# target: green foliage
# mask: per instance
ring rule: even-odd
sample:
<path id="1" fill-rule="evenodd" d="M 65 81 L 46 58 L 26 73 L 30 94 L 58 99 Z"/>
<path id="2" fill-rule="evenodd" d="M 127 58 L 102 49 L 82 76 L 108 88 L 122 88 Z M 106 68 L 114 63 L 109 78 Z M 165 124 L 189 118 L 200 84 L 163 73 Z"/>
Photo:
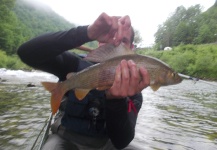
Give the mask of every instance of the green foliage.
<path id="1" fill-rule="evenodd" d="M 187 9 L 183 6 L 179 6 L 175 11 L 163 24 L 158 27 L 158 31 L 155 34 L 155 46 L 158 50 L 162 50 L 164 47 L 171 46 L 169 47 L 177 46 L 181 44 L 202 44 L 216 42 L 217 36 L 217 6 L 215 5 L 214 5 L 205 12 L 202 13 L 202 9 L 200 5 L 194 5 L 196 6 L 192 6 Z"/>
<path id="2" fill-rule="evenodd" d="M 14 6 L 15 2 L 15 0 L 0 0 L 1 5 L 0 6 L 0 19 L 1 23 L 0 24 L 0 36 L 1 34 L 0 41 L 0 48 L 8 52 L 6 53 L 11 53 L 15 48 L 16 43 L 17 45 L 16 38 L 16 31 L 15 33 L 17 26 L 17 20 L 16 16 L 13 12 L 12 10 Z"/>
<path id="3" fill-rule="evenodd" d="M 70 28 L 75 26 L 76 25 L 70 23 L 63 18 L 58 15 L 50 8 L 41 4 L 37 3 L 33 3 L 32 1 L 26 0 L 0 0 L 1 5 L 0 6 L 0 42 L 0 49 L 6 52 L 7 54 L 12 55 L 16 53 L 16 49 L 17 49 L 19 45 L 33 37 L 37 36 L 43 33 L 56 31 L 70 29 Z"/>
<path id="4" fill-rule="evenodd" d="M 160 59 L 167 63 L 178 72 L 196 77 L 203 78 L 213 79 L 217 80 L 217 48 L 216 44 L 191 45 L 194 44 L 198 44 L 216 42 L 217 36 L 217 3 L 202 14 L 200 5 L 196 5 L 188 8 L 188 9 L 182 6 L 178 7 L 174 13 L 161 25 L 158 28 L 158 30 L 155 35 L 155 39 L 156 43 L 153 49 L 140 49 L 136 53 L 149 55 Z M 70 29 L 76 25 L 70 23 L 52 11 L 49 7 L 36 4 L 29 0 L 0 0 L 0 22 L 1 20 L 0 29 L 0 68 L 21 69 L 31 69 L 31 68 L 22 63 L 16 54 L 16 50 L 20 44 L 30 39 L 31 38 L 47 32 L 51 32 Z M 135 29 L 135 39 L 134 43 L 137 44 L 142 41 L 138 31 Z M 90 42 L 85 45 L 92 48 L 97 48 L 97 42 Z M 173 47 L 173 51 L 155 51 L 161 49 L 167 46 Z M 73 51 L 80 54 L 85 52 L 75 50 Z"/>
<path id="5" fill-rule="evenodd" d="M 57 14 L 49 7 L 36 1 L 24 0 L 0 0 L 1 5 L 0 6 L 0 22 L 1 20 L 0 29 L 0 48 L 8 54 L 12 55 L 16 53 L 16 49 L 23 43 L 28 40 L 39 35 L 49 32 L 53 32 L 63 30 L 67 30 L 75 26 L 75 25 L 67 21 L 62 17 Z M 142 39 L 138 31 L 135 29 L 135 44 L 140 43 Z M 97 44 L 94 42 L 88 42 L 87 46 L 92 48 L 96 48 Z"/>
<path id="6" fill-rule="evenodd" d="M 165 51 L 145 50 L 140 49 L 142 50 L 137 51 L 137 53 L 145 55 L 147 55 L 155 57 L 165 62 L 170 66 L 177 72 L 196 77 L 201 78 L 216 80 L 217 80 L 217 44 L 213 44 L 195 45 L 190 44 L 186 45 L 182 44 L 176 47 L 175 47 L 170 51 Z"/>
<path id="7" fill-rule="evenodd" d="M 22 62 L 16 55 L 10 56 L 7 55 L 5 51 L 0 50 L 0 59 L 1 57 L 0 62 L 0 68 L 5 68 L 16 69 L 20 69 L 29 70 L 32 69 L 23 63 Z"/>
<path id="8" fill-rule="evenodd" d="M 217 36 L 217 19 L 216 21 L 217 15 L 217 6 L 214 5 L 205 12 L 201 14 L 198 18 L 197 22 L 198 24 L 198 28 L 196 36 L 193 42 L 194 44 L 198 44 L 207 43 L 216 42 Z"/>

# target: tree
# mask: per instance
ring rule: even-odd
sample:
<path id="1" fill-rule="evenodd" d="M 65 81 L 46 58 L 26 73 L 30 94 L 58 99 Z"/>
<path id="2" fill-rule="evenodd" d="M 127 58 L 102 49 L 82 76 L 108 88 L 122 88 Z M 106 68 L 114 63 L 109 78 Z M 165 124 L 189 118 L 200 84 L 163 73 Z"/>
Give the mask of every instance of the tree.
<path id="1" fill-rule="evenodd" d="M 6 51 L 7 53 L 11 53 L 11 52 L 14 47 L 16 42 L 15 43 L 15 38 L 16 36 L 14 32 L 16 27 L 17 20 L 15 14 L 11 11 L 13 8 L 15 4 L 15 0 L 0 0 L 1 5 L 0 6 L 0 18 L 1 22 L 0 27 L 0 36 L 1 34 L 0 41 L 0 49 L 2 49 Z"/>
<path id="2" fill-rule="evenodd" d="M 193 42 L 195 44 L 212 43 L 217 41 L 217 19 L 216 21 L 217 15 L 217 3 L 216 3 L 205 12 L 200 15 L 197 20 L 198 26 L 198 30 L 197 30 L 195 38 Z"/>
<path id="3" fill-rule="evenodd" d="M 176 46 L 182 43 L 187 44 L 192 43 L 194 39 L 195 34 L 198 27 L 197 24 L 197 19 L 198 17 L 201 13 L 201 9 L 200 5 L 196 5 L 191 7 L 190 6 L 187 10 L 184 6 L 179 6 L 175 11 L 163 24 L 159 26 L 157 31 L 155 34 L 155 39 L 156 45 L 160 46 L 157 48 L 159 49 L 163 49 L 163 48 L 168 46 L 173 47 L 171 46 Z"/>
<path id="4" fill-rule="evenodd" d="M 142 38 L 139 31 L 135 29 L 134 30 L 134 35 L 135 33 L 134 38 L 134 43 L 133 41 L 134 45 L 138 46 L 136 45 L 138 45 L 142 42 Z"/>

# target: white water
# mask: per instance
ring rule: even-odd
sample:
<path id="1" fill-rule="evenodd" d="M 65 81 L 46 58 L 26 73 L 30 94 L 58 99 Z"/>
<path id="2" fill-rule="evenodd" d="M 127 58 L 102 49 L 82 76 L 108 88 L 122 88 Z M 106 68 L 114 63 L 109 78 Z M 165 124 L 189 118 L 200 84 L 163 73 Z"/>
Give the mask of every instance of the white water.
<path id="1" fill-rule="evenodd" d="M 19 84 L 21 83 L 26 84 L 30 83 L 38 85 L 42 81 L 58 81 L 58 78 L 55 76 L 51 74 L 45 72 L 39 71 L 33 71 L 29 72 L 20 70 L 8 70 L 4 68 L 0 68 L 0 84 L 2 80 L 2 82 L 7 83 Z"/>

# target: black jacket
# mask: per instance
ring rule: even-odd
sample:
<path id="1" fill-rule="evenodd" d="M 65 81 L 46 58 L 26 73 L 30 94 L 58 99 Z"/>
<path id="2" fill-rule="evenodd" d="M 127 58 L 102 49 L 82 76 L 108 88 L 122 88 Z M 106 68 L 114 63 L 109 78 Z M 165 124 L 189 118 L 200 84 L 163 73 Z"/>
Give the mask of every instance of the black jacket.
<path id="1" fill-rule="evenodd" d="M 74 54 L 68 51 L 85 43 L 91 41 L 87 35 L 87 26 L 79 26 L 79 27 L 71 29 L 67 31 L 63 31 L 52 33 L 42 35 L 31 40 L 27 42 L 20 46 L 17 52 L 22 61 L 27 64 L 37 69 L 51 73 L 55 75 L 62 81 L 66 79 L 66 75 L 70 72 L 77 72 L 93 64 L 83 60 L 78 57 Z M 104 119 L 106 126 L 106 133 L 109 137 L 114 145 L 118 148 L 123 148 L 127 146 L 131 141 L 134 138 L 137 115 L 133 110 L 129 112 L 128 99 L 124 98 L 125 99 L 111 100 L 105 100 L 105 106 L 104 111 L 105 115 L 103 119 Z M 140 109 L 142 104 L 142 97 L 141 93 L 130 98 L 135 106 L 138 113 Z M 67 111 L 66 115 L 70 116 L 71 111 Z M 68 121 L 70 118 L 68 116 Z M 91 136 L 93 136 L 94 132 Z"/>

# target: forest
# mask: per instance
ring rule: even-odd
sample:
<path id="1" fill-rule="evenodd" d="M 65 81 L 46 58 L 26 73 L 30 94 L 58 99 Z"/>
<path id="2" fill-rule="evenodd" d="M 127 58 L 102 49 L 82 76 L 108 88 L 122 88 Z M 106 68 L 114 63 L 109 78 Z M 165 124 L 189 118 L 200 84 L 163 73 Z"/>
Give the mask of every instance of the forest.
<path id="1" fill-rule="evenodd" d="M 185 7 L 181 6 L 177 7 L 174 13 L 170 16 L 167 19 L 163 24 L 159 25 L 157 32 L 155 34 L 155 47 L 157 50 L 161 50 L 165 47 L 172 47 L 177 46 L 181 44 L 203 44 L 212 43 L 217 41 L 217 0 L 214 5 L 204 12 L 202 12 L 202 8 L 203 7 L 198 4 L 194 6 L 192 6 L 186 9 Z"/>
<path id="2" fill-rule="evenodd" d="M 217 80 L 217 12 L 217 0 L 216 3 L 206 11 L 202 13 L 202 8 L 199 4 L 188 8 L 181 6 L 177 7 L 174 11 L 158 28 L 155 34 L 155 44 L 151 47 L 136 48 L 136 53 L 144 55 L 149 55 L 158 58 L 167 63 L 175 70 L 178 72 L 203 79 Z M 0 27 L 0 68 L 16 69 L 31 70 L 31 68 L 22 63 L 16 54 L 16 49 L 24 42 L 43 33 L 69 29 L 76 26 L 75 24 L 69 22 L 62 17 L 55 13 L 52 9 L 47 6 L 38 4 L 37 5 L 30 1 L 24 0 L 0 0 L 0 18 L 1 22 Z M 136 31 L 136 37 L 134 43 L 139 43 L 140 39 L 139 35 L 139 31 Z M 96 43 L 92 42 L 86 45 L 91 48 L 96 47 Z M 169 51 L 163 51 L 164 47 L 170 47 L 173 49 Z"/>

